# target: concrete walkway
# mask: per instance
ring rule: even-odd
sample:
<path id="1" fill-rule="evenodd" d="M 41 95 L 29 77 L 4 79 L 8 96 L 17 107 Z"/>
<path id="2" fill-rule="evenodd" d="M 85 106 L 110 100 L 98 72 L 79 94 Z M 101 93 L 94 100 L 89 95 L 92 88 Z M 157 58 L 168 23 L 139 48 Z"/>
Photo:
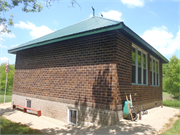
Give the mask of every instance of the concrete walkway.
<path id="1" fill-rule="evenodd" d="M 175 120 L 178 118 L 173 116 L 180 113 L 179 109 L 175 109 L 167 107 L 163 107 L 163 108 L 159 107 L 148 110 L 148 115 L 143 115 L 141 120 L 134 122 L 126 120 L 122 120 L 118 123 L 115 125 L 111 126 L 107 126 L 103 125 L 99 126 L 92 125 L 86 126 L 79 126 L 75 127 L 67 124 L 59 120 L 51 118 L 44 116 L 38 117 L 35 115 L 24 113 L 23 112 L 19 110 L 15 110 L 11 109 L 11 103 L 7 103 L 4 105 L 5 104 L 0 104 L 0 115 L 12 121 L 17 122 L 28 125 L 29 127 L 40 130 L 44 133 L 54 134 L 59 135 L 67 135 L 65 134 L 72 135 L 107 135 L 105 134 L 112 135 L 116 134 L 121 135 L 119 134 L 125 135 L 136 134 L 134 135 L 144 134 L 142 135 L 151 134 L 156 134 L 161 130 L 162 130 L 164 125 L 169 122 L 169 119 L 172 118 Z"/>

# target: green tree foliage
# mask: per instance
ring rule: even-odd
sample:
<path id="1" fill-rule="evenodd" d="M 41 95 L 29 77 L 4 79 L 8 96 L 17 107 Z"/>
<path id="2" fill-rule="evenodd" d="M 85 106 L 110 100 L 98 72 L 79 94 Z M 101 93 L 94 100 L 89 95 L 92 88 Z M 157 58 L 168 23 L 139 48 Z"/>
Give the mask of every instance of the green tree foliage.
<path id="1" fill-rule="evenodd" d="M 6 71 L 6 63 L 4 63 L 0 65 L 0 88 L 3 92 L 5 90 L 6 78 L 6 74 L 8 74 L 4 71 Z M 7 82 L 7 90 L 10 90 L 8 89 L 13 87 L 14 72 L 15 68 L 14 64 L 10 65 L 9 66 L 8 81 Z"/>
<path id="2" fill-rule="evenodd" d="M 14 8 L 20 5 L 20 4 L 24 4 L 23 5 L 22 11 L 25 12 L 39 12 L 43 9 L 43 5 L 42 7 L 41 3 L 37 2 L 37 0 L 0 0 L 0 24 L 2 28 L 2 30 L 0 30 L 0 34 L 2 32 L 9 32 L 11 31 L 7 29 L 7 25 L 11 26 L 14 25 L 13 20 L 13 15 L 11 14 L 9 18 L 8 20 L 4 15 L 5 12 L 9 11 Z"/>
<path id="3" fill-rule="evenodd" d="M 0 25 L 1 29 L 0 30 L 0 35 L 3 32 L 12 32 L 6 27 L 10 26 L 13 26 L 14 25 L 13 18 L 14 16 L 11 14 L 8 19 L 5 16 L 5 12 L 9 11 L 14 8 L 20 6 L 18 5 L 23 5 L 22 11 L 27 13 L 30 12 L 40 12 L 43 8 L 42 3 L 38 2 L 38 0 L 0 0 Z M 58 0 L 45 0 L 46 4 L 46 7 L 50 7 L 52 2 L 56 1 L 60 1 Z M 70 3 L 73 8 L 75 4 L 79 6 L 80 7 L 78 3 L 77 4 L 76 0 L 70 0 Z M 44 2 L 43 0 L 42 2 Z"/>
<path id="4" fill-rule="evenodd" d="M 179 93 L 180 81 L 180 61 L 176 56 L 172 56 L 172 58 L 170 60 L 168 64 L 164 64 L 163 67 L 163 73 L 162 71 L 163 77 L 163 91 L 167 91 L 169 93 L 174 95 Z"/>

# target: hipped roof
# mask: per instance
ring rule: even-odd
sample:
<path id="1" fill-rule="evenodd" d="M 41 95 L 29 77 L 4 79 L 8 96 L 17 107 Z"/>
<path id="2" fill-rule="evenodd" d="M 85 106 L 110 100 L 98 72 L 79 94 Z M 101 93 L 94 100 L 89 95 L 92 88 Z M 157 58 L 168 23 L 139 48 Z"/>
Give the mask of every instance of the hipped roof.
<path id="1" fill-rule="evenodd" d="M 113 30 L 118 30 L 131 40 L 131 41 L 140 46 L 145 50 L 151 53 L 159 59 L 162 60 L 162 63 L 167 63 L 168 61 L 165 57 L 149 44 L 134 32 L 129 28 L 122 22 L 112 20 L 101 17 L 94 16 L 85 20 L 70 26 L 54 32 L 39 38 L 33 40 L 23 44 L 19 45 L 19 46 L 8 50 L 8 53 L 16 54 L 16 52 L 25 50 L 26 49 L 32 48 L 49 44 L 57 42 L 75 38 L 85 36 L 103 32 L 105 32 Z"/>

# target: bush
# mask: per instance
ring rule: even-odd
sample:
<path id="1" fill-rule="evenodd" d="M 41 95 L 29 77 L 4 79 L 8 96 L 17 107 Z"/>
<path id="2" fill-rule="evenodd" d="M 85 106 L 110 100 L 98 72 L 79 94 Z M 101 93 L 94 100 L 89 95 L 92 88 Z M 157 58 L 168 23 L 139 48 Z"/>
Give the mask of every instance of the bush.
<path id="1" fill-rule="evenodd" d="M 176 100 L 173 101 L 169 100 L 164 100 L 163 103 L 164 106 L 176 107 L 180 107 L 180 101 Z"/>

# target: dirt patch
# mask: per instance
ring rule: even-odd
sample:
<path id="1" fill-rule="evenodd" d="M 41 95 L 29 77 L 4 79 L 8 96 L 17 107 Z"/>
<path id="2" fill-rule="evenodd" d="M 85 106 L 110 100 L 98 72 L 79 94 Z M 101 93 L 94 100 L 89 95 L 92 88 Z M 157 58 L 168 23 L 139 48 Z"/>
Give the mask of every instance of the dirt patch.
<path id="1" fill-rule="evenodd" d="M 167 92 L 163 92 L 163 100 L 172 100 L 170 101 L 178 100 L 179 99 L 179 95 L 178 94 L 174 96 L 175 95 L 168 94 Z"/>
<path id="2" fill-rule="evenodd" d="M 175 117 L 170 118 L 168 123 L 166 123 L 163 127 L 158 133 L 159 134 L 160 134 L 171 128 L 176 121 L 178 120 L 178 116 L 180 116 L 180 113 L 177 114 L 173 116 Z"/>

